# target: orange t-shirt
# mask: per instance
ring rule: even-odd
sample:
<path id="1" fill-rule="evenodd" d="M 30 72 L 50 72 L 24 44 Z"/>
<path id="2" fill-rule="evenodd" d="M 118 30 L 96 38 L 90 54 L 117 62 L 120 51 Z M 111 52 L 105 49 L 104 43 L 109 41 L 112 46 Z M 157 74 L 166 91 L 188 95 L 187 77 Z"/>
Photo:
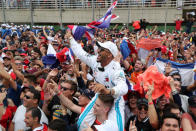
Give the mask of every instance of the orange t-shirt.
<path id="1" fill-rule="evenodd" d="M 131 75 L 131 81 L 132 81 L 136 84 L 138 81 L 137 77 L 140 76 L 138 75 L 143 73 L 143 71 L 139 71 L 141 72 L 133 72 Z"/>

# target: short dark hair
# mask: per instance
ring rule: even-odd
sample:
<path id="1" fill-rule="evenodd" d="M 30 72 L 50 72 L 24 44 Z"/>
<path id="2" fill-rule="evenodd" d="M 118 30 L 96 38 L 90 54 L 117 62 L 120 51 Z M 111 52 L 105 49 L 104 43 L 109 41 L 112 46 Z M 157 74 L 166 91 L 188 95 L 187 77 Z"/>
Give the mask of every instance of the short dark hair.
<path id="1" fill-rule="evenodd" d="M 171 109 L 179 109 L 180 111 L 180 107 L 175 103 L 168 103 L 170 104 L 166 104 L 163 110 L 163 114 L 166 114 L 171 113 Z"/>
<path id="2" fill-rule="evenodd" d="M 34 107 L 27 109 L 26 113 L 27 112 L 30 112 L 31 110 L 31 114 L 33 118 L 39 117 L 38 118 L 38 123 L 40 123 L 41 117 L 41 113 L 40 109 L 36 107 Z"/>
<path id="3" fill-rule="evenodd" d="M 109 107 L 113 107 L 112 106 L 114 102 L 114 97 L 112 95 L 108 94 L 107 95 L 105 94 L 99 94 L 98 98 L 107 106 Z"/>
<path id="4" fill-rule="evenodd" d="M 33 99 L 37 99 L 38 100 L 38 104 L 37 102 L 38 105 L 41 97 L 41 96 L 40 92 L 37 90 L 33 88 L 30 88 L 29 93 L 30 91 L 33 95 Z"/>
<path id="5" fill-rule="evenodd" d="M 53 120 L 49 123 L 48 128 L 53 129 L 51 130 L 61 131 L 65 131 L 65 129 L 67 126 L 66 122 L 64 120 L 58 119 L 54 119 L 56 120 Z"/>
<path id="6" fill-rule="evenodd" d="M 60 84 L 63 83 L 67 83 L 71 85 L 71 90 L 75 91 L 74 92 L 72 96 L 74 96 L 77 91 L 77 83 L 71 80 L 62 80 L 61 79 Z"/>
<path id="7" fill-rule="evenodd" d="M 176 119 L 178 121 L 178 125 L 180 128 L 180 118 L 175 115 L 176 114 L 171 113 L 167 113 L 163 115 L 161 122 L 161 127 L 162 127 L 165 119 L 170 118 Z"/>
<path id="8" fill-rule="evenodd" d="M 36 76 L 32 74 L 25 74 L 24 77 L 25 78 L 29 81 L 35 83 L 36 81 Z"/>

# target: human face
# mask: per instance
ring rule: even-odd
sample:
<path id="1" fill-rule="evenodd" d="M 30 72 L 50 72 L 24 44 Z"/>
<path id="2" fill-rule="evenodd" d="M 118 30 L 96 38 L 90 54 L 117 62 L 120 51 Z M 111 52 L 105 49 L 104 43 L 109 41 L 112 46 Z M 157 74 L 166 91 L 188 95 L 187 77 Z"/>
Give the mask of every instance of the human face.
<path id="1" fill-rule="evenodd" d="M 161 108 L 161 110 L 165 107 L 165 103 L 166 104 L 169 102 L 167 98 L 164 96 L 160 99 L 160 100 L 158 104 L 160 110 Z"/>
<path id="2" fill-rule="evenodd" d="M 67 83 L 64 82 L 60 84 L 61 89 L 63 93 L 63 95 L 69 98 L 73 96 L 71 95 L 75 92 L 71 89 L 71 85 L 68 83 Z"/>
<path id="3" fill-rule="evenodd" d="M 171 109 L 171 111 L 170 112 L 174 114 L 180 118 L 181 118 L 181 113 L 179 109 Z"/>
<path id="4" fill-rule="evenodd" d="M 174 83 L 174 85 L 177 91 L 180 92 L 181 90 L 181 85 L 180 81 L 175 80 Z"/>
<path id="5" fill-rule="evenodd" d="M 27 112 L 25 113 L 25 117 L 24 121 L 26 125 L 26 127 L 32 127 L 34 122 L 34 118 L 32 116 L 32 111 Z"/>
<path id="6" fill-rule="evenodd" d="M 130 96 L 129 100 L 129 104 L 130 108 L 134 108 L 137 107 L 137 97 L 133 95 L 134 96 Z"/>
<path id="7" fill-rule="evenodd" d="M 20 71 L 22 70 L 22 62 L 19 60 L 15 60 L 15 64 L 17 69 Z"/>
<path id="8" fill-rule="evenodd" d="M 166 118 L 165 120 L 164 118 L 163 126 L 162 124 L 161 131 L 179 131 L 180 129 L 179 130 L 179 125 L 177 120 L 173 118 Z"/>
<path id="9" fill-rule="evenodd" d="M 24 78 L 23 84 L 21 84 L 25 87 L 29 87 L 30 85 L 30 83 L 27 78 Z"/>
<path id="10" fill-rule="evenodd" d="M 23 105 L 27 108 L 31 108 L 32 107 L 34 102 L 34 97 L 33 99 L 34 95 L 30 92 L 28 91 L 24 96 L 23 101 Z"/>
<path id="11" fill-rule="evenodd" d="M 34 60 L 39 58 L 39 56 L 40 58 L 39 53 L 32 51 L 31 52 L 31 59 Z"/>
<path id="12" fill-rule="evenodd" d="M 99 63 L 106 62 L 108 59 L 108 55 L 111 54 L 109 50 L 103 48 L 99 48 L 98 51 L 98 53 L 97 62 L 101 62 Z"/>
<path id="13" fill-rule="evenodd" d="M 139 107 L 138 105 L 137 117 L 138 115 L 138 120 L 141 121 L 147 117 L 148 107 L 145 105 L 140 105 Z"/>
<path id="14" fill-rule="evenodd" d="M 137 60 L 134 67 L 135 71 L 138 72 L 142 70 L 143 69 L 143 65 L 141 61 Z"/>
<path id="15" fill-rule="evenodd" d="M 98 115 L 102 115 L 105 110 L 104 107 L 104 103 L 98 98 L 95 103 L 93 107 L 94 109 L 94 113 L 93 111 L 94 115 L 100 116 Z"/>
<path id="16" fill-rule="evenodd" d="M 4 66 L 6 66 L 6 67 L 10 65 L 11 63 L 11 59 L 7 58 L 2 59 L 4 60 Z"/>
<path id="17" fill-rule="evenodd" d="M 80 95 L 79 98 L 78 104 L 81 106 L 86 106 L 90 101 L 90 99 L 84 95 Z"/>

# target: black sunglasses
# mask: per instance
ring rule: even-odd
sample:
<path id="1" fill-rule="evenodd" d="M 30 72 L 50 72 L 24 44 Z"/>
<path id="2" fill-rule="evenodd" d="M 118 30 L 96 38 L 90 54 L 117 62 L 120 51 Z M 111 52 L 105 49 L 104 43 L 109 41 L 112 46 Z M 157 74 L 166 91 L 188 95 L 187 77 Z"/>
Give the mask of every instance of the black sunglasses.
<path id="1" fill-rule="evenodd" d="M 31 97 L 26 95 L 23 96 L 27 99 L 31 99 Z"/>
<path id="2" fill-rule="evenodd" d="M 140 106 L 139 105 L 138 110 L 142 110 L 143 109 L 147 111 L 148 111 L 148 107 L 146 106 Z"/>
<path id="3" fill-rule="evenodd" d="M 60 84 L 61 90 L 65 91 L 68 90 L 72 90 L 72 89 L 65 87 L 64 87 L 61 85 Z"/>

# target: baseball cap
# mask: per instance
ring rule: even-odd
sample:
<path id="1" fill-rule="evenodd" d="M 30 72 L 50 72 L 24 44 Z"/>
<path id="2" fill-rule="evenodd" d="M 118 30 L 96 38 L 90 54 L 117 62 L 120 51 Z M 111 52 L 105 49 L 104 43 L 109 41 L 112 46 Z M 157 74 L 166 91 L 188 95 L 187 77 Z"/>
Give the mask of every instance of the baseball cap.
<path id="1" fill-rule="evenodd" d="M 143 105 L 148 106 L 148 100 L 144 98 L 142 98 L 137 101 L 137 106 L 139 106 Z"/>
<path id="2" fill-rule="evenodd" d="M 107 41 L 103 43 L 99 42 L 98 42 L 97 46 L 100 47 L 102 47 L 109 50 L 112 54 L 115 58 L 116 57 L 118 53 L 118 49 L 116 45 L 112 42 L 111 41 Z"/>
<path id="3" fill-rule="evenodd" d="M 83 95 L 89 98 L 90 100 L 94 97 L 95 93 L 89 89 L 79 89 L 79 90 L 81 94 L 82 95 Z"/>
<path id="4" fill-rule="evenodd" d="M 190 107 L 195 107 L 196 109 L 196 96 L 191 96 L 190 98 L 189 96 L 188 102 Z"/>
<path id="5" fill-rule="evenodd" d="M 3 59 L 7 58 L 11 60 L 11 57 L 7 55 L 6 55 L 2 57 L 4 58 Z"/>

